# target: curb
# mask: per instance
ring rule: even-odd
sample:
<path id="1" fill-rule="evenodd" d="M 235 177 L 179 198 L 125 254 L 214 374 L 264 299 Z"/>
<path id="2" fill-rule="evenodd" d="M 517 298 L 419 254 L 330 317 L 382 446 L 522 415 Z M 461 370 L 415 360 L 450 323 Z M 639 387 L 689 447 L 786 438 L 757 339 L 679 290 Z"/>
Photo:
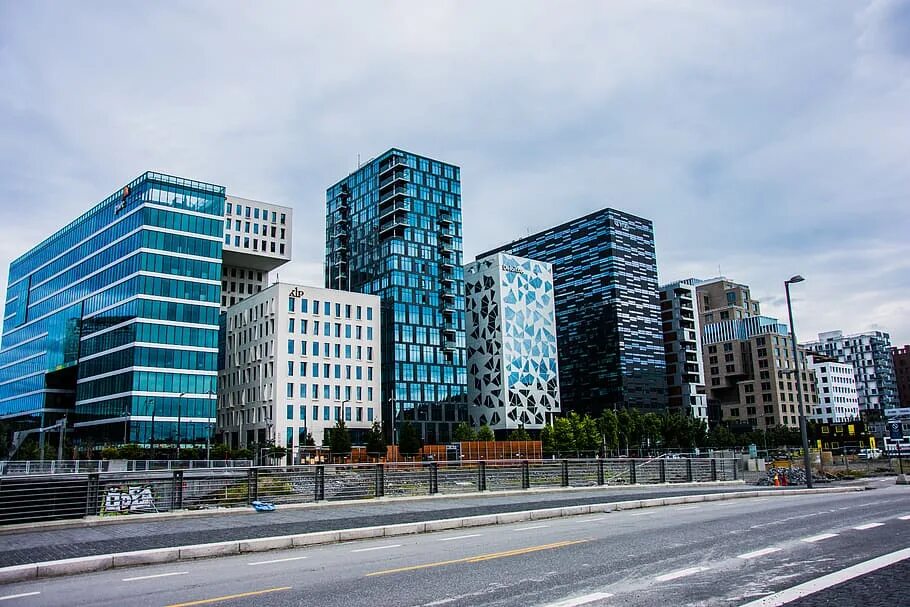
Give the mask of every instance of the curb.
<path id="1" fill-rule="evenodd" d="M 180 561 L 328 544 L 378 537 L 388 537 L 473 527 L 506 524 L 526 521 L 681 504 L 757 497 L 839 493 L 866 491 L 865 486 L 790 490 L 779 492 L 764 490 L 744 491 L 636 500 L 552 508 L 428 521 L 269 537 L 81 557 L 0 568 L 0 584 L 99 571 L 115 568 Z"/>

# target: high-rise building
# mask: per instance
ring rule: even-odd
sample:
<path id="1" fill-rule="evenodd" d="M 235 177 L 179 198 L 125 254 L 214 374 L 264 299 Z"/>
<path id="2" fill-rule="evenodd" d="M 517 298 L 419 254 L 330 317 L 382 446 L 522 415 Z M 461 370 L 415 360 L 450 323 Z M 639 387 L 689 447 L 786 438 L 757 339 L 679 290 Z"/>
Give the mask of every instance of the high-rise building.
<path id="1" fill-rule="evenodd" d="M 834 358 L 811 352 L 808 357 L 809 365 L 816 377 L 818 393 L 818 403 L 808 409 L 807 417 L 811 420 L 826 423 L 839 423 L 859 419 L 859 406 L 853 367 L 849 364 L 840 362 Z"/>
<path id="2" fill-rule="evenodd" d="M 557 345 L 552 264 L 499 253 L 465 265 L 468 371 L 468 400 L 471 422 L 473 426 L 487 425 L 504 438 L 508 436 L 508 431 L 523 427 L 528 430 L 540 430 L 560 410 L 557 357 Z"/>
<path id="3" fill-rule="evenodd" d="M 218 406 L 218 425 L 228 443 L 234 447 L 244 447 L 269 441 L 293 451 L 306 444 L 307 435 L 311 433 L 317 445 L 329 446 L 329 432 L 339 420 L 344 420 L 355 444 L 363 444 L 366 433 L 374 422 L 381 421 L 380 400 L 380 299 L 375 296 L 322 288 L 276 283 L 232 306 L 226 313 L 225 361 L 219 373 L 221 389 Z"/>
<path id="4" fill-rule="evenodd" d="M 796 368 L 792 352 L 792 341 L 787 327 L 776 319 L 760 315 L 760 303 L 750 298 L 748 286 L 720 277 L 705 281 L 695 281 L 699 316 L 702 320 L 702 356 L 705 373 L 709 423 L 714 424 L 721 422 L 740 428 L 763 429 L 778 425 L 799 427 L 799 415 L 797 386 L 793 376 Z M 804 412 L 811 412 L 818 402 L 815 374 L 807 368 L 806 352 L 800 348 L 799 353 Z"/>
<path id="5" fill-rule="evenodd" d="M 898 393 L 898 401 L 900 406 L 905 408 L 910 407 L 910 346 L 905 345 L 901 348 L 895 347 L 891 348 L 892 358 L 895 374 Z"/>
<path id="6" fill-rule="evenodd" d="M 555 303 L 559 353 L 559 380 L 562 409 L 597 413 L 603 409 L 636 408 L 647 411 L 663 411 L 666 406 L 665 360 L 661 330 L 653 227 L 651 221 L 612 209 L 604 209 L 478 255 L 478 260 L 500 251 L 553 264 L 556 299 Z"/>
<path id="7" fill-rule="evenodd" d="M 156 418 L 155 442 L 185 443 L 204 442 L 214 418 L 218 330 L 225 194 L 224 187 L 147 171 L 11 263 L 0 362 L 0 415 L 33 427 L 48 424 L 62 415 L 99 441 L 149 443 L 152 438 L 152 417 Z"/>
<path id="8" fill-rule="evenodd" d="M 860 411 L 881 411 L 898 407 L 897 389 L 889 334 L 881 331 L 872 331 L 851 335 L 845 335 L 839 330 L 818 334 L 818 340 L 803 344 L 808 349 L 835 358 L 840 361 L 851 364 L 854 368 Z"/>
<path id="9" fill-rule="evenodd" d="M 225 206 L 225 221 L 222 274 L 222 294 L 221 305 L 222 311 L 252 295 L 261 291 L 269 284 L 269 272 L 290 261 L 292 245 L 292 208 L 231 196 L 227 196 Z"/>
<path id="10" fill-rule="evenodd" d="M 702 351 L 701 325 L 696 303 L 696 280 L 691 279 L 676 282 L 660 287 L 659 295 L 666 365 L 666 378 L 668 394 L 668 411 L 708 422 L 708 418 Z"/>
<path id="11" fill-rule="evenodd" d="M 378 295 L 382 301 L 382 403 L 387 432 L 394 441 L 403 421 L 412 423 L 427 443 L 448 442 L 457 423 L 467 421 L 463 267 L 460 169 L 456 166 L 397 149 L 389 149 L 326 190 L 326 236 L 325 287 Z"/>

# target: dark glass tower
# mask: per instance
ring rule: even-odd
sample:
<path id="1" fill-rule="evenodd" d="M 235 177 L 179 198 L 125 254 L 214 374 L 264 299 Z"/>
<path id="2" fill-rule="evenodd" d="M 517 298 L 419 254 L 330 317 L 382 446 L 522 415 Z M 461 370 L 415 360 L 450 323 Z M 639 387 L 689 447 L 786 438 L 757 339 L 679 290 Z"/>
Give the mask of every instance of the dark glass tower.
<path id="1" fill-rule="evenodd" d="M 661 329 L 653 227 L 651 221 L 611 209 L 605 209 L 478 255 L 480 259 L 497 252 L 504 252 L 553 264 L 561 403 L 563 409 L 597 413 L 603 409 L 624 407 L 655 411 L 666 408 L 665 363 Z"/>
<path id="2" fill-rule="evenodd" d="M 392 437 L 405 420 L 415 424 L 427 443 L 448 442 L 455 424 L 467 420 L 464 315 L 464 288 L 460 175 L 459 167 L 392 148 L 326 190 L 326 287 L 379 295 L 382 301 L 382 390 L 383 422 Z"/>
<path id="3" fill-rule="evenodd" d="M 48 425 L 68 413 L 68 424 L 80 437 L 90 435 L 97 443 L 126 442 L 170 444 L 204 443 L 214 421 L 223 228 L 224 187 L 147 171 L 17 259 L 10 266 L 0 362 L 0 415 L 22 428 Z"/>

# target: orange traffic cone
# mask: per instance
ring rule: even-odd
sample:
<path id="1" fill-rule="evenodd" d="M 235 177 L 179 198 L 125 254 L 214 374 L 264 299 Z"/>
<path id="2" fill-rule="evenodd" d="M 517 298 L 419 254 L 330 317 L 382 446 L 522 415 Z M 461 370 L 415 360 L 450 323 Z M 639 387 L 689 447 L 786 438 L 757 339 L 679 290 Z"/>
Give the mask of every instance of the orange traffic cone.
<path id="1" fill-rule="evenodd" d="M 779 487 L 780 485 L 780 480 L 778 475 L 776 473 L 773 478 L 773 482 L 774 486 Z"/>

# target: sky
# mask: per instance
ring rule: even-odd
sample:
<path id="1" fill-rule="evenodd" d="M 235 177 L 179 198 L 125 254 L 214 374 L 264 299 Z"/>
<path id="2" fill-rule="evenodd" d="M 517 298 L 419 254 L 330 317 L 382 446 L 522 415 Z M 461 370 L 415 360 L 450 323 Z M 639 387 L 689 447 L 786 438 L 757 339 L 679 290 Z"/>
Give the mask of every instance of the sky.
<path id="1" fill-rule="evenodd" d="M 279 271 L 281 280 L 322 286 L 325 188 L 392 146 L 462 166 L 464 258 L 607 206 L 653 220 L 660 282 L 722 274 L 750 286 L 766 314 L 786 319 L 783 281 L 796 273 L 807 279 L 793 288 L 797 333 L 802 342 L 822 331 L 888 330 L 895 345 L 910 341 L 910 1 L 802 2 L 601 1 L 266 2 L 55 2 L 0 0 L 0 295 L 4 300 L 9 262 L 147 169 L 225 185 L 229 194 L 292 206 L 295 210 L 293 261 Z"/>

